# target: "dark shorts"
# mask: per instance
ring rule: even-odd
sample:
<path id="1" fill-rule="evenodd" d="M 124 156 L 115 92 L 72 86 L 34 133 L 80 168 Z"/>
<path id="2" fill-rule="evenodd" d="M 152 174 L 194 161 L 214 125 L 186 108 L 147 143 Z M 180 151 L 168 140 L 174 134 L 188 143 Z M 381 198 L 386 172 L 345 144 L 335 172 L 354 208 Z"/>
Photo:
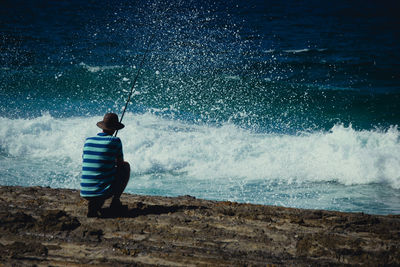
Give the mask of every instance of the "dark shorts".
<path id="1" fill-rule="evenodd" d="M 104 196 L 88 197 L 82 197 L 85 199 L 89 201 L 94 201 L 105 200 L 110 198 L 114 196 L 115 194 L 115 190 L 111 184 L 111 186 L 109 190 L 108 190 L 107 194 L 103 195 Z"/>
<path id="2" fill-rule="evenodd" d="M 129 163 L 125 162 L 124 163 L 120 168 L 117 168 L 117 172 L 115 176 L 115 178 L 106 194 L 102 196 L 92 197 L 84 197 L 85 200 L 98 202 L 96 201 L 105 201 L 105 200 L 114 196 L 120 196 L 125 188 L 127 183 L 129 179 L 130 172 L 130 168 Z"/>

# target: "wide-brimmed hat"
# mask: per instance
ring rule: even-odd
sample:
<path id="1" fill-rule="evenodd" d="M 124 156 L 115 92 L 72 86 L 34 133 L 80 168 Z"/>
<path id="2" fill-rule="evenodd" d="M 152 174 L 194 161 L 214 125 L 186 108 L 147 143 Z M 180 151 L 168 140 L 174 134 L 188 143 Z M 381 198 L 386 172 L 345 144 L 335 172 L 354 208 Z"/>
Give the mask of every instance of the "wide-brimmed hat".
<path id="1" fill-rule="evenodd" d="M 98 127 L 104 130 L 111 131 L 119 130 L 125 127 L 125 125 L 119 122 L 118 117 L 118 115 L 114 113 L 106 113 L 104 116 L 103 121 L 99 121 L 97 124 Z"/>

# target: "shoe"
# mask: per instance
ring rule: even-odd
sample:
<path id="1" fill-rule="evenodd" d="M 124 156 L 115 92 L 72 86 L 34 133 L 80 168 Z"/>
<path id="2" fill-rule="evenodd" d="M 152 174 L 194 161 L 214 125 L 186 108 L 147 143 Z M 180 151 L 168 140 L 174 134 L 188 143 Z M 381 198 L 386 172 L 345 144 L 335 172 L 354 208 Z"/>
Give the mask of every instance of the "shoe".
<path id="1" fill-rule="evenodd" d="M 113 200 L 111 204 L 110 205 L 110 210 L 115 211 L 123 211 L 127 210 L 128 206 L 127 205 L 123 205 L 119 199 L 117 200 Z"/>
<path id="2" fill-rule="evenodd" d="M 88 211 L 87 216 L 89 218 L 98 218 L 99 216 L 99 212 L 97 211 Z"/>
<path id="3" fill-rule="evenodd" d="M 104 204 L 104 200 L 102 199 L 99 200 L 95 199 L 94 200 L 90 200 L 88 204 L 88 210 L 87 217 L 89 218 L 100 217 L 100 213 L 102 205 Z"/>

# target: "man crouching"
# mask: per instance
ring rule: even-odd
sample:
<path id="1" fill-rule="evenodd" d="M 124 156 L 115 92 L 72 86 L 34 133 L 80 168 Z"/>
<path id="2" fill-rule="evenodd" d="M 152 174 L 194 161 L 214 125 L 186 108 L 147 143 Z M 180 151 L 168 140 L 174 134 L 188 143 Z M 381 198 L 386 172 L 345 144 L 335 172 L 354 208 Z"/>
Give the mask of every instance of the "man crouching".
<path id="1" fill-rule="evenodd" d="M 83 152 L 83 158 L 80 195 L 88 201 L 88 210 L 87 217 L 99 217 L 101 208 L 106 199 L 113 197 L 110 207 L 111 212 L 118 212 L 127 207 L 121 204 L 120 197 L 128 183 L 130 175 L 130 167 L 129 163 L 123 160 L 123 153 L 121 140 L 113 135 L 116 131 L 124 128 L 124 125 L 118 121 L 118 116 L 114 113 L 108 113 L 104 115 L 103 121 L 98 122 L 97 126 L 104 130 L 96 136 L 87 138 L 84 145 Z"/>

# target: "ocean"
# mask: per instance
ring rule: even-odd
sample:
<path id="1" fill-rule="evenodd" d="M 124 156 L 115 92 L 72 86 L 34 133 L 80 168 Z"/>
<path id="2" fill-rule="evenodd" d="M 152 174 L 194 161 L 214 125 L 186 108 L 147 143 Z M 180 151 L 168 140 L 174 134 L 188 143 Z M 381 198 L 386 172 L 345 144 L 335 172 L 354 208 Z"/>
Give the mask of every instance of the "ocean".
<path id="1" fill-rule="evenodd" d="M 146 1 L 106 0 L 36 1 L 4 0 L 0 5 L 0 185 L 41 186 L 79 189 L 84 139 L 100 131 L 96 126 L 106 112 L 121 114 L 136 75 L 140 74 L 123 121 L 126 127 L 118 133 L 123 145 L 125 159 L 132 165 L 131 179 L 126 191 L 135 194 L 171 196 L 188 195 L 200 198 L 312 209 L 322 209 L 379 214 L 400 214 L 400 87 L 400 4 L 396 1 L 246 1 L 178 1 L 154 0 Z M 139 64 L 144 56 L 144 63 L 142 70 Z"/>

